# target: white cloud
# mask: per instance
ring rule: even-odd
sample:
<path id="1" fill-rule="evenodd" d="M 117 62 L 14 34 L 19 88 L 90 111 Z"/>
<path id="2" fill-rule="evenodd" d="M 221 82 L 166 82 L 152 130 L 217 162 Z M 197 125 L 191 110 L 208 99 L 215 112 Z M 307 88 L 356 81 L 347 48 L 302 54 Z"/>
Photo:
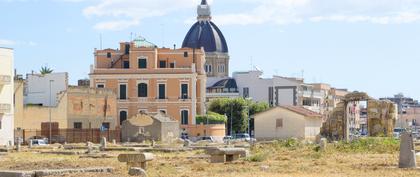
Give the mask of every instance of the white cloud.
<path id="1" fill-rule="evenodd" d="M 139 21 L 137 20 L 128 21 L 126 20 L 122 20 L 118 21 L 110 21 L 97 23 L 94 27 L 95 29 L 100 30 L 112 30 L 116 31 L 125 29 L 139 24 Z"/>
<path id="2" fill-rule="evenodd" d="M 220 25 L 246 25 L 275 24 L 281 25 L 290 24 L 296 24 L 304 22 L 322 22 L 326 21 L 335 22 L 358 23 L 391 24 L 412 23 L 420 21 L 420 0 L 231 0 L 227 1 L 218 0 L 214 1 L 219 5 L 237 3 L 241 6 L 228 6 L 232 13 L 213 14 L 214 21 Z M 175 15 L 183 10 L 193 11 L 197 5 L 201 0 L 103 0 L 55 0 L 57 1 L 80 2 L 92 2 L 93 4 L 85 8 L 83 12 L 86 17 L 93 19 L 98 22 L 94 26 L 95 29 L 102 30 L 121 30 L 138 25 L 146 18 L 159 17 L 170 15 Z M 191 23 L 195 21 L 195 16 L 185 20 L 185 23 Z M 208 0 L 211 5 L 213 0 Z"/>
<path id="3" fill-rule="evenodd" d="M 95 29 L 104 30 L 121 30 L 133 26 L 140 24 L 141 20 L 146 18 L 163 16 L 171 13 L 185 9 L 191 9 L 197 5 L 197 0 L 175 0 L 177 1 L 169 0 L 101 0 L 100 2 L 94 5 L 88 7 L 83 10 L 84 15 L 90 18 L 95 17 L 106 20 L 104 20 L 98 23 L 94 26 Z"/>
<path id="4" fill-rule="evenodd" d="M 17 41 L 4 39 L 0 39 L 0 46 L 16 46 L 20 45 L 31 46 L 36 46 L 39 45 L 35 42 L 31 41 Z"/>
<path id="5" fill-rule="evenodd" d="M 420 0 L 266 0 L 262 1 L 254 0 L 237 0 L 243 3 L 253 4 L 254 8 L 249 9 L 242 13 L 222 14 L 214 16 L 215 21 L 222 25 L 246 25 L 270 23 L 281 24 L 289 24 L 305 22 L 305 21 L 318 22 L 326 21 L 355 23 L 360 22 L 379 24 L 392 24 L 411 23 L 420 21 Z"/>
<path id="6" fill-rule="evenodd" d="M 17 43 L 14 41 L 10 40 L 0 39 L 0 45 L 4 45 L 9 46 L 14 45 Z"/>

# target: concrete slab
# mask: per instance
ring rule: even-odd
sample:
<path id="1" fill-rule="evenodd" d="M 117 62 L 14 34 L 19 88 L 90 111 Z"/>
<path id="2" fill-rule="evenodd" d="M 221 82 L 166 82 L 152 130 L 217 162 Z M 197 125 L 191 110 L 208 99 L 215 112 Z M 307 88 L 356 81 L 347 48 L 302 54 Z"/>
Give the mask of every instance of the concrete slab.
<path id="1" fill-rule="evenodd" d="M 39 170 L 35 171 L 35 176 L 38 177 L 51 176 L 56 175 L 54 176 L 61 175 L 75 173 L 109 173 L 113 172 L 114 169 L 109 167 L 102 167 L 98 168 L 94 168 L 76 169 L 69 169 L 51 170 Z"/>
<path id="2" fill-rule="evenodd" d="M 35 172 L 31 171 L 0 171 L 0 177 L 35 177 Z"/>

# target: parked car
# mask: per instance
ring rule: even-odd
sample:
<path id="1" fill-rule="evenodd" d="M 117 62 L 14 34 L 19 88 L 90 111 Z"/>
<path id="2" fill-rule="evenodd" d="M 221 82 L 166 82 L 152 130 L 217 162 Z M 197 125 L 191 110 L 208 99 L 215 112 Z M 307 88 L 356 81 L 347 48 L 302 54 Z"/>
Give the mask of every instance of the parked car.
<path id="1" fill-rule="evenodd" d="M 401 128 L 394 128 L 393 135 L 393 137 L 399 139 L 401 134 L 402 133 L 406 131 L 405 129 Z"/>
<path id="2" fill-rule="evenodd" d="M 255 138 L 251 138 L 249 134 L 245 133 L 240 133 L 242 134 L 237 134 L 234 136 L 234 140 L 240 141 L 244 141 L 248 142 L 252 141 L 255 142 L 256 140 Z"/>
<path id="3" fill-rule="evenodd" d="M 414 139 L 418 140 L 419 138 L 420 140 L 420 132 L 416 131 L 412 132 Z"/>
<path id="4" fill-rule="evenodd" d="M 48 142 L 48 138 L 41 136 L 33 136 L 31 137 L 27 140 L 27 144 L 29 144 L 30 140 L 43 140 L 43 143 L 44 141 L 47 145 L 49 141 Z"/>
<path id="5" fill-rule="evenodd" d="M 32 139 L 32 146 L 46 146 L 49 144 L 43 139 Z"/>
<path id="6" fill-rule="evenodd" d="M 204 141 L 211 142 L 211 143 L 216 141 L 212 138 L 214 137 L 208 136 L 203 136 L 205 137 L 201 137 L 197 140 L 200 141 Z"/>
<path id="7" fill-rule="evenodd" d="M 225 143 L 229 141 L 232 141 L 233 139 L 233 137 L 231 136 L 225 136 L 223 139 L 223 140 Z"/>

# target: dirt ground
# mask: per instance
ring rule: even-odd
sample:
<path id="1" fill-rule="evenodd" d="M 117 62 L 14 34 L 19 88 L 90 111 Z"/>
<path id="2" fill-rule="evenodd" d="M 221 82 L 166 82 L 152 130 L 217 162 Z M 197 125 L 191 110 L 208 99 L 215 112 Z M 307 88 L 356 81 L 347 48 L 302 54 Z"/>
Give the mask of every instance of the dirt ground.
<path id="1" fill-rule="evenodd" d="M 336 177 L 345 176 L 367 176 L 371 177 L 378 176 L 384 177 L 407 176 L 420 176 L 420 169 L 414 170 L 400 169 L 396 168 L 398 164 L 398 152 L 376 153 L 368 152 L 346 152 L 338 151 L 334 149 L 323 152 L 318 152 L 314 146 L 291 147 L 275 147 L 268 145 L 258 145 L 253 149 L 251 154 L 263 154 L 264 159 L 256 160 L 261 162 L 254 162 L 248 159 L 242 159 L 237 162 L 228 164 L 210 164 L 207 159 L 200 159 L 199 157 L 204 154 L 204 151 L 196 151 L 173 153 L 155 153 L 155 159 L 149 165 L 147 171 L 150 177 L 205 177 L 209 176 L 222 177 L 266 177 L 299 176 L 317 177 L 318 176 L 332 176 Z M 127 168 L 126 164 L 118 162 L 117 158 L 97 159 L 80 158 L 76 155 L 49 155 L 32 152 L 23 152 L 19 153 L 10 153 L 6 156 L 0 156 L 0 169 L 15 170 L 28 170 L 51 169 L 98 167 L 112 167 L 116 170 L 111 174 L 97 174 L 93 173 L 87 174 L 76 174 L 64 175 L 67 177 L 79 177 L 83 176 L 92 177 L 96 176 L 105 177 L 122 177 L 127 176 Z M 116 156 L 120 153 L 128 153 L 126 152 L 109 152 L 108 154 Z"/>

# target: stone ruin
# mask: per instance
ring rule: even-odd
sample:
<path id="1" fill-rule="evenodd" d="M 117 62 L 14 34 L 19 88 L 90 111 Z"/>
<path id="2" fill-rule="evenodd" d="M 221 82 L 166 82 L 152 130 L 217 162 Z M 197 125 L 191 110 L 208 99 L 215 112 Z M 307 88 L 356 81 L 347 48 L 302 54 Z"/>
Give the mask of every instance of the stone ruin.
<path id="1" fill-rule="evenodd" d="M 323 124 L 321 130 L 321 135 L 331 140 L 350 140 L 349 120 L 347 112 L 347 105 L 352 102 L 359 101 L 367 101 L 367 130 L 368 136 L 376 137 L 381 136 L 393 137 L 393 131 L 397 117 L 397 108 L 395 104 L 390 101 L 384 100 L 377 100 L 370 97 L 365 93 L 361 92 L 354 92 L 346 95 L 345 97 L 329 115 L 327 119 Z"/>

